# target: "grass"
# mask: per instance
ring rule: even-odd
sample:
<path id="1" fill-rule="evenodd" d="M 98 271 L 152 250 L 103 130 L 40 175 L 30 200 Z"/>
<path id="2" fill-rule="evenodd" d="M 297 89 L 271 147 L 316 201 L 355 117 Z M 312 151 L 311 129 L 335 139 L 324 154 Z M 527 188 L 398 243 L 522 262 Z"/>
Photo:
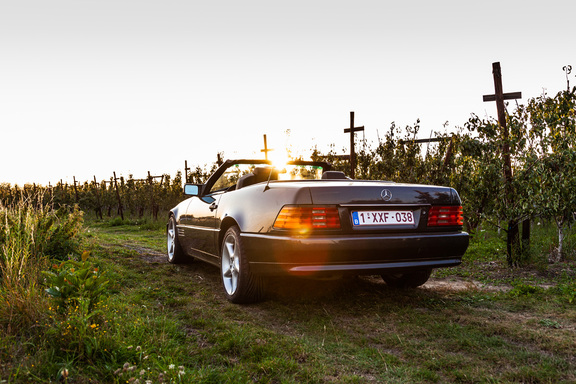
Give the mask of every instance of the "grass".
<path id="1" fill-rule="evenodd" d="M 164 223 L 136 222 L 109 223 L 92 221 L 84 229 L 82 248 L 92 252 L 86 261 L 106 277 L 110 285 L 91 311 L 70 307 L 65 311 L 50 306 L 57 301 L 44 297 L 49 306 L 37 315 L 36 332 L 13 333 L 3 332 L 0 338 L 0 382 L 89 382 L 260 383 L 397 383 L 415 382 L 438 383 L 551 383 L 576 381 L 576 305 L 569 299 L 574 297 L 574 262 L 570 260 L 557 266 L 546 267 L 533 261 L 527 267 L 510 270 L 506 267 L 500 239 L 494 234 L 487 233 L 473 242 L 462 267 L 435 271 L 431 283 L 448 282 L 411 290 L 390 289 L 376 276 L 330 281 L 318 281 L 283 278 L 269 283 L 269 298 L 262 303 L 244 306 L 232 305 L 224 299 L 217 269 L 199 262 L 181 265 L 168 265 L 163 254 L 165 246 Z"/>

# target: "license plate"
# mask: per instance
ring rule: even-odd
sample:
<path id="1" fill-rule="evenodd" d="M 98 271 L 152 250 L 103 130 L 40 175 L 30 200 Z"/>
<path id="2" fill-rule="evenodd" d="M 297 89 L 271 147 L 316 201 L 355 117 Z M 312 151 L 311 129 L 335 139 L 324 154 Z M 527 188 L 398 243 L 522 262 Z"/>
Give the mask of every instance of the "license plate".
<path id="1" fill-rule="evenodd" d="M 414 216 L 412 211 L 352 211 L 353 226 L 386 225 L 414 225 L 415 221 Z"/>

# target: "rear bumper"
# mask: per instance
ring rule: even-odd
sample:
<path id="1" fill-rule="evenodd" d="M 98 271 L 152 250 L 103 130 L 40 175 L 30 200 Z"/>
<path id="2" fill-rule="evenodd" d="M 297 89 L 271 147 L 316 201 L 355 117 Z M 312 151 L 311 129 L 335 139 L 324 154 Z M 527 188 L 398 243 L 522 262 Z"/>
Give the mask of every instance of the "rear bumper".
<path id="1" fill-rule="evenodd" d="M 468 234 L 464 232 L 443 233 L 376 235 L 333 236 L 311 237 L 297 237 L 277 236 L 245 233 L 241 234 L 244 249 L 249 258 L 251 271 L 256 274 L 271 275 L 281 274 L 300 275 L 344 274 L 379 274 L 385 271 L 448 267 L 456 266 L 460 264 L 469 242 Z"/>

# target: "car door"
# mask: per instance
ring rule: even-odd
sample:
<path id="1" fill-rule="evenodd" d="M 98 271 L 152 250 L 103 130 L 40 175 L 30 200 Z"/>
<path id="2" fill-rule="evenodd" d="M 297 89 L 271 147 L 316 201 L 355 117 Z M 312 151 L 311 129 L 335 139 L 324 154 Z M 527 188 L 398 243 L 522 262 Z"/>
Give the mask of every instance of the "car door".
<path id="1" fill-rule="evenodd" d="M 188 253 L 201 258 L 214 262 L 218 252 L 216 242 L 218 237 L 219 223 L 216 217 L 216 209 L 222 192 L 192 198 L 186 210 L 185 237 L 184 245 L 187 249 Z"/>
<path id="2" fill-rule="evenodd" d="M 234 193 L 239 178 L 253 168 L 250 164 L 246 164 L 242 167 L 232 163 L 225 168 L 221 169 L 209 179 L 207 183 L 200 189 L 201 193 L 191 199 L 186 210 L 185 220 L 181 221 L 181 226 L 185 228 L 185 235 L 182 243 L 188 253 L 212 263 L 217 264 L 219 259 L 218 252 L 219 247 L 218 239 L 220 224 L 220 220 L 217 214 L 218 205 L 223 195 L 229 193 Z"/>

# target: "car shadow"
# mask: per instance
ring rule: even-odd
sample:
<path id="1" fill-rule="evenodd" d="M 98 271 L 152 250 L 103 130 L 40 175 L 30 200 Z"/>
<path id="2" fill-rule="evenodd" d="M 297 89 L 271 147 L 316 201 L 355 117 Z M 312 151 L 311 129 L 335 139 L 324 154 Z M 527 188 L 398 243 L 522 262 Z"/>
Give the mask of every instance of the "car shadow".
<path id="1" fill-rule="evenodd" d="M 371 301 L 378 299 L 410 295 L 425 293 L 427 291 L 421 288 L 409 289 L 398 289 L 389 287 L 380 276 L 349 276 L 327 280 L 297 277 L 283 277 L 268 279 L 266 286 L 267 300 L 279 301 L 288 303 L 293 302 L 305 302 L 330 301 L 337 302 L 341 301 L 350 302 L 356 302 L 364 300 Z"/>

